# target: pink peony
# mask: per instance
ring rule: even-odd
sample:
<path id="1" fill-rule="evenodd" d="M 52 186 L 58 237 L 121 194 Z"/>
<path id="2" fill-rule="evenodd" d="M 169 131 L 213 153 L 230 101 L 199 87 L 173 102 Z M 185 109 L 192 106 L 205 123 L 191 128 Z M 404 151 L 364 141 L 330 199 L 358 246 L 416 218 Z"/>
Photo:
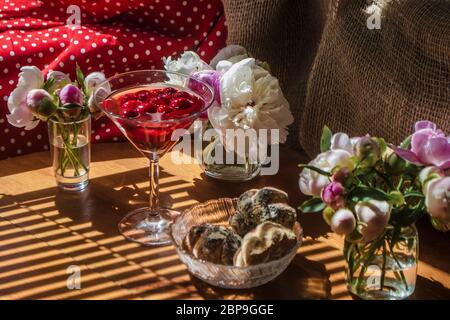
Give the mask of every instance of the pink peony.
<path id="1" fill-rule="evenodd" d="M 63 87 L 59 93 L 59 97 L 61 101 L 62 105 L 69 104 L 76 104 L 82 106 L 83 104 L 83 99 L 84 101 L 83 95 L 79 88 L 74 85 L 70 84 L 67 84 L 67 85 Z"/>
<path id="2" fill-rule="evenodd" d="M 332 182 L 327 185 L 323 189 L 321 194 L 323 202 L 335 210 L 343 206 L 344 204 L 344 198 L 343 194 L 344 192 L 344 188 L 342 184 L 338 182 Z"/>
<path id="3" fill-rule="evenodd" d="M 215 100 L 220 104 L 221 103 L 220 96 L 220 83 L 221 73 L 217 71 L 211 70 L 205 70 L 203 71 L 197 72 L 192 75 L 193 77 L 194 78 L 204 82 L 211 86 L 213 88 L 215 96 Z"/>
<path id="4" fill-rule="evenodd" d="M 41 102 L 45 99 L 51 99 L 51 95 L 45 90 L 43 89 L 34 89 L 30 91 L 29 91 L 26 98 L 26 102 L 29 109 L 35 116 L 39 116 L 39 109 Z"/>
<path id="5" fill-rule="evenodd" d="M 443 170 L 450 168 L 450 136 L 446 136 L 435 124 L 429 121 L 420 121 L 415 124 L 415 130 L 411 140 L 411 147 L 408 151 L 399 147 L 394 147 L 395 152 L 402 158 L 414 164 L 421 166 L 435 166 Z"/>

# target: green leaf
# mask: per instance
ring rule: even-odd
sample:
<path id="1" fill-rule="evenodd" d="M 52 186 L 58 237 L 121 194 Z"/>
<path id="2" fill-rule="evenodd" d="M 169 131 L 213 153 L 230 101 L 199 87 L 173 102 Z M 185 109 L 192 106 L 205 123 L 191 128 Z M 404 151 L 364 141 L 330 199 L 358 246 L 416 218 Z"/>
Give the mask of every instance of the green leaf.
<path id="1" fill-rule="evenodd" d="M 387 149 L 387 144 L 383 138 L 373 138 L 378 144 L 380 148 L 380 154 L 383 154 Z"/>
<path id="2" fill-rule="evenodd" d="M 363 237 L 361 233 L 360 232 L 357 227 L 352 231 L 352 232 L 345 237 L 346 242 L 352 243 L 353 244 L 359 242 Z"/>
<path id="3" fill-rule="evenodd" d="M 304 202 L 303 203 L 298 209 L 304 213 L 312 213 L 319 212 L 325 209 L 326 205 L 326 204 L 322 202 L 321 198 L 317 197 L 313 198 Z"/>
<path id="4" fill-rule="evenodd" d="M 60 107 L 60 109 L 66 110 L 70 110 L 78 108 L 82 108 L 83 107 L 79 105 L 74 103 L 67 103 L 69 104 L 65 104 Z"/>
<path id="5" fill-rule="evenodd" d="M 320 142 L 320 148 L 321 152 L 325 152 L 330 150 L 332 134 L 332 131 L 326 126 L 324 126 Z"/>
<path id="6" fill-rule="evenodd" d="M 48 118 L 52 116 L 56 113 L 57 109 L 57 105 L 54 103 L 52 99 L 48 98 L 43 98 L 39 104 L 38 111 L 39 115 L 40 115 L 45 118 Z"/>
<path id="7" fill-rule="evenodd" d="M 411 134 L 410 136 L 409 136 L 403 140 L 403 141 L 400 145 L 401 148 L 406 150 L 407 149 L 409 148 L 411 142 L 412 136 Z"/>
<path id="8" fill-rule="evenodd" d="M 55 79 L 54 78 L 50 78 L 50 79 L 46 81 L 43 87 L 44 90 L 49 91 L 51 87 L 52 87 L 55 82 Z"/>
<path id="9" fill-rule="evenodd" d="M 85 78 L 83 72 L 82 72 L 80 67 L 77 62 L 76 67 L 76 76 L 78 84 L 81 88 L 84 94 L 86 94 L 85 82 Z"/>
<path id="10" fill-rule="evenodd" d="M 299 164 L 298 167 L 301 168 L 308 169 L 316 172 L 322 175 L 327 176 L 331 176 L 331 173 L 325 171 L 313 166 L 309 165 Z"/>
<path id="11" fill-rule="evenodd" d="M 415 197 L 419 198 L 423 198 L 425 197 L 421 192 L 417 191 L 413 191 L 409 192 L 406 192 L 404 195 L 405 198 Z"/>
<path id="12" fill-rule="evenodd" d="M 348 196 L 347 197 L 352 200 L 350 201 L 356 202 L 372 200 L 388 201 L 391 200 L 391 196 L 385 192 L 379 189 L 365 186 L 357 186 L 349 192 Z"/>
<path id="13" fill-rule="evenodd" d="M 410 208 L 405 206 L 400 208 L 392 210 L 391 217 L 391 222 L 394 226 L 405 227 L 410 225 L 416 222 L 417 221 L 426 214 L 426 210 L 425 209 L 421 207 L 417 208 Z"/>

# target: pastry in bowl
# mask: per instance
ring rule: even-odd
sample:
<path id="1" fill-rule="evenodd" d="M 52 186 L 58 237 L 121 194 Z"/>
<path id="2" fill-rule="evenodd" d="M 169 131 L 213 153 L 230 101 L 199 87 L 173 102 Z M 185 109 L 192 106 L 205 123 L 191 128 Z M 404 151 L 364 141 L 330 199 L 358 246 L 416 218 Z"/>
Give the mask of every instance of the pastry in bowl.
<path id="1" fill-rule="evenodd" d="M 268 221 L 259 225 L 253 230 L 245 235 L 240 248 L 237 252 L 234 258 L 234 266 L 243 267 L 259 264 L 278 259 L 284 256 L 294 248 L 297 243 L 297 237 L 293 231 L 279 224 Z"/>
<path id="2" fill-rule="evenodd" d="M 183 249 L 189 252 L 197 258 L 203 260 L 218 264 L 228 265 L 233 264 L 233 259 L 237 250 L 241 247 L 241 238 L 230 228 L 220 225 L 203 224 L 205 225 L 201 225 L 192 227 L 184 239 L 182 245 Z"/>
<path id="3" fill-rule="evenodd" d="M 234 215 L 230 217 L 229 223 L 232 228 L 242 237 L 263 222 L 270 221 L 280 224 L 291 229 L 296 221 L 296 210 L 287 204 L 288 196 L 284 191 L 271 187 L 266 187 L 258 190 L 253 189 L 244 193 L 238 198 L 237 205 L 237 211 Z"/>
<path id="4" fill-rule="evenodd" d="M 246 213 L 251 211 L 254 205 L 253 198 L 253 197 L 258 191 L 258 189 L 250 189 L 242 194 L 238 199 L 237 204 L 237 211 L 242 213 Z"/>
<path id="5" fill-rule="evenodd" d="M 249 288 L 258 286 L 270 281 L 283 272 L 295 256 L 302 240 L 302 228 L 296 220 L 296 211 L 287 204 L 287 193 L 271 187 L 258 190 L 253 189 L 246 192 L 236 199 L 225 198 L 212 200 L 198 204 L 183 212 L 171 226 L 171 234 L 173 242 L 181 260 L 192 274 L 210 284 L 224 288 Z"/>
<path id="6" fill-rule="evenodd" d="M 252 198 L 254 204 L 256 205 L 260 205 L 265 206 L 269 204 L 278 203 L 288 203 L 288 194 L 285 192 L 276 188 L 270 187 L 265 187 L 261 189 L 260 189 L 256 192 Z"/>

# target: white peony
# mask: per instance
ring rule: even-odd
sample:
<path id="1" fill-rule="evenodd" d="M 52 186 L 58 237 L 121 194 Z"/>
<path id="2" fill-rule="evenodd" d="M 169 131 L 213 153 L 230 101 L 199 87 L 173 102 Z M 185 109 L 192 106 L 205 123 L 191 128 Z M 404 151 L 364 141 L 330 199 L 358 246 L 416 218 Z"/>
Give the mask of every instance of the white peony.
<path id="1" fill-rule="evenodd" d="M 27 96 L 30 91 L 34 89 L 39 89 L 43 87 L 44 83 L 44 76 L 38 68 L 34 66 L 23 66 L 19 75 L 18 86 L 13 90 L 8 99 L 8 107 L 10 114 L 6 115 L 8 122 L 15 127 L 23 127 L 27 130 L 31 130 L 37 126 L 39 122 L 35 117 L 27 105 Z"/>
<path id="2" fill-rule="evenodd" d="M 369 242 L 377 238 L 383 231 L 390 218 L 391 207 L 389 203 L 385 201 L 371 200 L 363 202 L 358 202 L 355 206 L 355 211 L 357 215 L 359 220 L 365 224 L 360 230 L 363 237 L 362 240 L 364 242 Z"/>
<path id="3" fill-rule="evenodd" d="M 85 77 L 85 84 L 86 92 L 89 96 L 90 95 L 92 94 L 95 87 L 106 80 L 104 73 L 100 72 L 93 72 L 91 73 Z M 108 86 L 109 86 L 109 83 L 104 83 Z"/>
<path id="4" fill-rule="evenodd" d="M 330 150 L 344 150 L 348 152 L 353 155 L 354 155 L 354 147 L 360 138 L 356 137 L 350 138 L 347 134 L 343 133 L 337 133 L 332 136 L 331 141 Z"/>
<path id="5" fill-rule="evenodd" d="M 347 168 L 351 171 L 354 167 L 354 164 L 352 160 L 352 156 L 348 151 L 337 149 L 339 150 L 331 150 L 320 154 L 308 164 L 324 171 L 329 172 L 334 168 L 338 166 L 342 168 Z M 299 185 L 302 193 L 306 195 L 317 196 L 321 196 L 322 189 L 330 182 L 328 177 L 306 168 L 300 173 Z"/>
<path id="6" fill-rule="evenodd" d="M 186 75 L 190 75 L 196 72 L 207 70 L 212 70 L 212 68 L 198 56 L 195 52 L 191 51 L 186 51 L 179 57 L 181 58 L 173 60 L 171 56 L 163 58 L 164 66 L 165 70 L 175 72 L 181 73 Z"/>
<path id="7" fill-rule="evenodd" d="M 47 81 L 51 80 L 52 79 L 54 81 L 52 86 L 50 87 L 48 91 L 51 92 L 55 91 L 56 89 L 60 89 L 71 82 L 70 78 L 64 73 L 59 71 L 55 71 L 51 70 L 47 75 Z"/>
<path id="8" fill-rule="evenodd" d="M 332 230 L 337 234 L 343 235 L 347 235 L 349 234 L 353 231 L 356 226 L 356 219 L 353 213 L 348 209 L 342 208 L 344 209 L 340 209 L 336 212 L 334 214 L 331 219 L 330 225 Z"/>
<path id="9" fill-rule="evenodd" d="M 217 69 L 218 64 L 223 62 L 226 61 L 230 62 L 232 64 L 236 63 L 246 58 L 249 58 L 247 51 L 244 47 L 237 45 L 229 45 L 219 51 L 215 57 L 211 60 L 210 65 L 212 68 Z"/>
<path id="10" fill-rule="evenodd" d="M 427 183 L 424 191 L 426 199 L 426 205 L 428 213 L 433 217 L 436 218 L 445 223 L 450 223 L 450 177 L 442 177 L 431 180 Z"/>
<path id="11" fill-rule="evenodd" d="M 104 91 L 105 95 L 110 93 L 111 92 L 111 88 L 109 82 L 105 82 L 106 78 L 103 72 L 94 72 L 92 73 L 91 73 L 85 77 L 85 85 L 86 93 L 88 96 L 88 106 L 91 113 L 96 113 L 100 111 L 95 104 L 93 92 L 95 88 L 96 87 L 100 84 L 102 84 L 103 85 L 101 86 Z"/>
<path id="12" fill-rule="evenodd" d="M 445 176 L 443 172 L 438 167 L 430 166 L 421 170 L 418 176 L 419 181 L 422 185 L 422 190 L 423 194 L 426 194 L 427 192 L 428 183 L 438 178 L 441 178 Z"/>
<path id="13" fill-rule="evenodd" d="M 268 134 L 266 144 L 285 142 L 288 134 L 287 126 L 291 124 L 294 120 L 290 110 L 288 101 L 285 98 L 280 87 L 277 79 L 271 75 L 264 69 L 256 65 L 254 58 L 247 58 L 231 66 L 223 75 L 220 81 L 220 94 L 222 105 L 211 107 L 208 112 L 209 118 L 212 125 L 216 130 L 223 133 L 228 129 L 240 129 L 244 130 L 253 129 L 257 130 L 256 134 L 260 137 L 258 129 L 275 129 L 279 130 L 279 140 L 275 139 Z M 230 138 L 234 138 L 227 135 L 225 138 L 225 146 L 231 143 Z M 258 143 L 263 143 L 261 139 L 258 139 Z"/>

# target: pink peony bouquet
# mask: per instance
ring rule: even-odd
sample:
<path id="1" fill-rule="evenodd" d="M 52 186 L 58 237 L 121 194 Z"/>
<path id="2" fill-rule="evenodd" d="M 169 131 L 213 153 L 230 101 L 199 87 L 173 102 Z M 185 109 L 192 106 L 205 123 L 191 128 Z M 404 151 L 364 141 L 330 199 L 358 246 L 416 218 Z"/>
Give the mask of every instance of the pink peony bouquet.
<path id="1" fill-rule="evenodd" d="M 58 71 L 49 71 L 45 77 L 41 70 L 35 66 L 25 66 L 21 68 L 17 86 L 10 94 L 7 104 L 10 113 L 6 115 L 9 123 L 16 127 L 32 130 L 42 121 L 49 122 L 49 138 L 52 152 L 55 176 L 60 181 L 74 181 L 78 179 L 87 179 L 89 168 L 89 152 L 85 151 L 88 147 L 84 147 L 90 140 L 90 115 L 98 117 L 102 114 L 93 104 L 93 91 L 96 86 L 106 80 L 104 74 L 100 72 L 94 72 L 85 77 L 77 64 L 76 73 L 76 80 L 72 81 L 65 73 Z M 88 123 L 88 129 L 84 129 L 84 123 Z"/>
<path id="2" fill-rule="evenodd" d="M 333 135 L 329 129 L 325 127 L 321 142 L 321 153 L 307 165 L 299 165 L 303 169 L 300 175 L 299 185 L 303 194 L 314 197 L 304 202 L 300 208 L 301 212 L 323 212 L 325 220 L 331 227 L 334 232 L 364 241 L 371 241 L 381 235 L 387 226 L 401 226 L 411 224 L 428 212 L 434 227 L 448 231 L 450 223 L 450 177 L 445 175 L 445 170 L 450 169 L 450 139 L 430 121 L 418 121 L 415 126 L 415 132 L 399 146 L 389 145 L 382 139 L 368 136 L 350 138 L 346 133 L 337 133 Z"/>
<path id="3" fill-rule="evenodd" d="M 41 71 L 36 66 L 25 66 L 21 68 L 17 87 L 10 94 L 8 101 L 8 107 L 10 114 L 7 115 L 8 122 L 15 127 L 23 127 L 27 130 L 32 130 L 38 125 L 39 121 L 46 121 L 50 119 L 63 122 L 73 121 L 77 121 L 84 118 L 90 113 L 101 114 L 94 108 L 91 97 L 94 87 L 105 80 L 104 74 L 100 72 L 94 72 L 85 77 L 78 66 L 76 72 L 77 78 L 74 83 L 66 74 L 59 71 L 50 71 L 45 78 Z"/>
<path id="4" fill-rule="evenodd" d="M 404 282 L 405 290 L 409 290 L 407 279 L 401 270 L 401 257 L 407 256 L 404 251 L 400 254 L 396 254 L 396 246 L 410 249 L 412 255 L 417 254 L 405 230 L 413 228 L 416 221 L 427 214 L 430 218 L 432 224 L 437 230 L 446 231 L 450 230 L 450 177 L 445 173 L 450 167 L 450 136 L 446 136 L 434 123 L 427 121 L 420 121 L 415 124 L 415 131 L 398 146 L 388 144 L 381 138 L 368 136 L 350 138 L 346 133 L 333 133 L 325 126 L 321 140 L 321 153 L 308 164 L 302 164 L 299 185 L 302 193 L 312 197 L 301 205 L 299 209 L 304 213 L 322 212 L 323 218 L 335 233 L 345 236 L 344 254 L 348 264 L 347 273 L 350 288 L 357 294 L 372 280 L 366 277 L 367 269 L 375 263 L 381 270 L 380 290 L 385 290 L 385 271 L 391 258 L 400 270 L 390 272 Z"/>

